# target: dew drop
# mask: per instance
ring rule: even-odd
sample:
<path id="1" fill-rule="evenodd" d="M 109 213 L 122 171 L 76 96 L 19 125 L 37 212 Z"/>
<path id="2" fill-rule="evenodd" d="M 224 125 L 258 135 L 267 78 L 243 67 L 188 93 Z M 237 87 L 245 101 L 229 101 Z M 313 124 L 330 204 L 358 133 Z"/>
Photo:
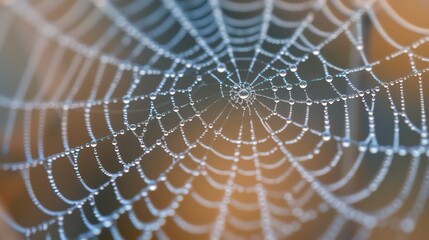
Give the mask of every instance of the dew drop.
<path id="1" fill-rule="evenodd" d="M 249 91 L 246 89 L 241 89 L 238 94 L 240 98 L 244 100 L 248 98 L 250 95 Z"/>
<path id="2" fill-rule="evenodd" d="M 365 70 L 369 72 L 370 71 L 372 70 L 372 66 L 369 64 L 365 66 Z"/>
<path id="3" fill-rule="evenodd" d="M 112 222 L 110 221 L 104 221 L 103 224 L 104 227 L 108 228 L 108 227 L 112 226 Z"/>
<path id="4" fill-rule="evenodd" d="M 372 143 L 371 145 L 370 143 L 369 150 L 370 152 L 374 154 L 378 152 L 379 150 L 378 144 L 374 143 Z"/>
<path id="5" fill-rule="evenodd" d="M 167 180 L 167 177 L 164 173 L 159 176 L 159 181 L 163 182 Z"/>
<path id="6" fill-rule="evenodd" d="M 157 185 L 154 183 L 152 183 L 149 185 L 148 186 L 149 191 L 155 191 L 157 189 Z"/>
<path id="7" fill-rule="evenodd" d="M 361 142 L 360 144 L 359 142 L 358 150 L 361 152 L 365 152 L 367 149 L 367 144 L 365 142 Z"/>
<path id="8" fill-rule="evenodd" d="M 402 231 L 407 232 L 405 233 L 409 233 L 413 231 L 415 227 L 415 222 L 411 219 L 407 219 L 409 218 L 405 219 L 401 222 L 401 227 Z"/>
<path id="9" fill-rule="evenodd" d="M 333 77 L 331 75 L 327 75 L 325 78 L 326 82 L 330 83 L 331 82 L 333 81 Z"/>
<path id="10" fill-rule="evenodd" d="M 99 228 L 96 228 L 91 230 L 92 234 L 97 235 L 98 235 L 102 232 L 101 231 Z"/>
<path id="11" fill-rule="evenodd" d="M 131 100 L 132 99 L 128 96 L 124 96 L 126 97 L 122 97 L 124 98 L 122 99 L 124 104 L 129 104 Z"/>
<path id="12" fill-rule="evenodd" d="M 358 44 L 356 47 L 356 49 L 360 51 L 361 50 L 363 50 L 364 46 L 362 44 Z"/>
<path id="13" fill-rule="evenodd" d="M 351 143 L 351 142 L 349 138 L 344 138 L 342 141 L 342 145 L 345 149 L 346 148 L 350 147 Z"/>
<path id="14" fill-rule="evenodd" d="M 150 96 L 150 100 L 155 100 L 157 98 L 157 94 L 155 93 L 151 93 Z"/>
<path id="15" fill-rule="evenodd" d="M 322 134 L 323 141 L 324 140 L 325 141 L 329 141 L 331 139 L 331 135 L 330 132 L 326 131 Z"/>
<path id="16" fill-rule="evenodd" d="M 225 72 L 226 71 L 226 67 L 225 64 L 221 63 L 217 65 L 217 71 L 221 73 Z"/>

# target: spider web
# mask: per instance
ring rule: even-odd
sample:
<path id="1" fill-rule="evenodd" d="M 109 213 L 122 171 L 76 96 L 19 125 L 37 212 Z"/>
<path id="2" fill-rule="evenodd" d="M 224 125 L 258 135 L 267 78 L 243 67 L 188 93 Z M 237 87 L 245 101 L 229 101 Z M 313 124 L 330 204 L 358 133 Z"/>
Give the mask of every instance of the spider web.
<path id="1" fill-rule="evenodd" d="M 429 190 L 428 139 L 425 89 L 429 87 L 424 81 L 429 59 L 424 54 L 429 38 L 429 30 L 409 22 L 386 0 L 373 1 L 199 0 L 91 1 L 41 0 L 35 1 L 1 0 L 0 45 L 4 72 L 8 67 L 17 69 L 15 74 L 1 74 L 7 85 L 0 90 L 1 118 L 1 175 L 12 175 L 23 191 L 16 207 L 11 206 L 1 216 L 16 232 L 30 238 L 87 238 L 110 235 L 114 238 L 138 237 L 142 239 L 243 238 L 283 239 L 288 237 L 355 238 L 368 238 L 378 231 L 389 229 L 407 234 L 413 232 L 426 205 Z M 7 194 L 10 182 L 2 181 L 2 196 Z M 404 39 L 394 32 L 398 29 L 406 33 Z M 380 54 L 372 54 L 380 48 L 386 49 Z M 381 41 L 373 45 L 371 37 Z"/>

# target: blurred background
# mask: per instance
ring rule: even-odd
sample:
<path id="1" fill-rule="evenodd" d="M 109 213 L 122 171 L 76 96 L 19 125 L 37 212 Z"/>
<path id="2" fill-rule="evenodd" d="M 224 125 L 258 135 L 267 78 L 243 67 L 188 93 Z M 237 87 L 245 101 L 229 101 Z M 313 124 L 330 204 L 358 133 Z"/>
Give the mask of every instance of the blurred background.
<path id="1" fill-rule="evenodd" d="M 266 3 L 258 0 L 218 0 L 222 19 L 242 30 L 234 32 L 227 27 L 226 34 L 244 41 L 231 43 L 235 58 L 225 53 L 219 60 L 225 64 L 226 72 L 221 71 L 206 49 L 194 47 L 201 44 L 197 37 L 221 36 L 220 40 L 209 42 L 207 49 L 215 49 L 226 39 L 219 27 L 209 29 L 208 25 L 217 21 L 213 14 L 217 1 L 173 1 L 196 28 L 197 35 L 183 31 L 183 24 L 163 1 L 95 1 L 0 0 L 0 197 L 2 222 L 0 228 L 0 239 L 47 238 L 140 238 L 203 239 L 216 238 L 217 227 L 225 239 L 268 239 L 271 225 L 277 239 L 426 239 L 429 215 L 427 205 L 429 174 L 427 147 L 428 58 L 429 2 L 424 0 L 394 1 L 333 0 L 327 1 L 275 0 L 266 40 L 260 43 L 260 34 Z M 347 180 L 344 186 L 333 189 L 331 195 L 346 202 L 358 196 L 353 193 L 369 194 L 360 201 L 351 201 L 346 205 L 369 215 L 386 215 L 374 223 L 352 216 L 325 198 L 292 164 L 296 159 L 304 169 L 314 173 L 321 185 L 331 186 Z M 283 57 L 285 61 L 271 61 L 270 55 L 254 54 L 259 47 L 275 56 L 288 41 L 276 45 L 268 39 L 291 39 L 310 14 L 312 27 L 305 28 Z M 252 102 L 237 100 L 237 87 L 249 86 Z M 329 116 L 329 139 L 321 141 L 326 125 L 325 110 Z M 334 79 L 332 86 L 325 81 L 326 67 Z M 278 74 L 283 68 L 287 71 L 287 83 Z M 316 171 L 331 165 L 326 174 L 317 175 Z M 347 30 L 335 35 L 335 31 L 347 23 Z M 267 204 L 271 215 L 266 220 L 264 208 Z M 369 111 L 372 103 L 374 122 L 370 122 Z M 305 90 L 299 87 L 302 80 L 308 82 Z M 286 144 L 283 152 L 275 139 Z M 350 147 L 344 147 L 347 136 L 351 140 Z M 369 138 L 372 123 L 375 139 Z M 190 63 L 175 61 L 174 58 L 189 60 Z M 320 103 L 333 100 L 326 108 Z M 252 40 L 252 30 L 258 38 Z M 353 15 L 363 9 L 361 16 Z M 241 26 L 239 19 L 248 23 Z M 293 64 L 298 68 L 294 75 Z"/>

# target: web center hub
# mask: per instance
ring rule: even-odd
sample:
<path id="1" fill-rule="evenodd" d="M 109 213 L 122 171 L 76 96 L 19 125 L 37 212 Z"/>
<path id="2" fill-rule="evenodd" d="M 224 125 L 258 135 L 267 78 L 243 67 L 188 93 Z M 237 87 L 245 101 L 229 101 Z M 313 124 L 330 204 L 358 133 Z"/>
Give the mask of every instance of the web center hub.
<path id="1" fill-rule="evenodd" d="M 249 84 L 245 83 L 243 84 L 237 85 L 231 88 L 230 93 L 230 101 L 235 108 L 245 108 L 252 104 L 254 102 L 255 98 L 255 92 L 253 88 Z"/>

